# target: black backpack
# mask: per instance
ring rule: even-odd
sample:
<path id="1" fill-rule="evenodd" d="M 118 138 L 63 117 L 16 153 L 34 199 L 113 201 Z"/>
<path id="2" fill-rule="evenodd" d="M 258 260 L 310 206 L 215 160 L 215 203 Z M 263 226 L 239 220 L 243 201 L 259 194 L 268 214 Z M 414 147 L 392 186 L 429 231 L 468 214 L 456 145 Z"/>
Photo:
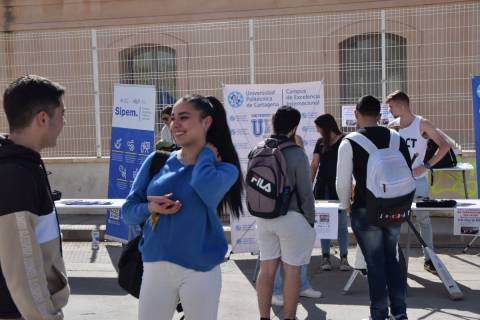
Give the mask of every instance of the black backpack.
<path id="1" fill-rule="evenodd" d="M 121 288 L 123 289 L 128 293 L 137 298 L 139 297 L 143 273 L 143 263 L 141 254 L 138 248 L 139 247 L 139 243 L 142 237 L 142 231 L 140 234 L 126 244 L 121 254 L 118 264 L 118 282 Z M 170 152 L 162 151 L 156 151 L 149 168 L 149 176 L 150 181 L 156 173 L 163 167 L 170 155 Z M 143 225 L 140 226 L 143 230 Z"/>
<path id="2" fill-rule="evenodd" d="M 456 167 L 457 163 L 457 161 L 456 156 L 454 151 L 451 147 L 443 158 L 432 167 L 434 169 L 445 168 L 449 168 Z M 426 162 L 430 160 L 434 155 L 438 149 L 438 145 L 431 139 L 429 139 L 427 145 L 427 149 L 425 155 L 424 162 Z"/>
<path id="3" fill-rule="evenodd" d="M 445 156 L 432 167 L 432 169 L 449 168 L 457 167 L 457 161 L 456 156 L 454 150 L 450 147 L 449 151 L 445 155 Z M 438 149 L 438 145 L 430 138 L 427 143 L 427 149 L 425 155 L 424 162 L 429 161 L 434 155 Z M 434 185 L 434 177 L 433 170 L 431 170 L 430 179 L 430 185 Z"/>

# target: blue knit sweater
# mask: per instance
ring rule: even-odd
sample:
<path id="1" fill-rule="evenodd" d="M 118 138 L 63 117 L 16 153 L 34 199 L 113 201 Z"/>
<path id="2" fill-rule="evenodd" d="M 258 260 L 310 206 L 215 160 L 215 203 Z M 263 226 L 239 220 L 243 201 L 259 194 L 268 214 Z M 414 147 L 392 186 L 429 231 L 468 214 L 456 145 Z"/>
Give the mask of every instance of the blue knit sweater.
<path id="1" fill-rule="evenodd" d="M 216 214 L 217 208 L 221 200 L 237 179 L 239 173 L 236 167 L 231 164 L 217 161 L 214 154 L 210 149 L 205 147 L 201 151 L 194 165 L 183 165 L 177 158 L 177 153 L 173 152 L 162 169 L 150 180 L 149 175 L 149 169 L 153 154 L 148 157 L 142 165 L 122 209 L 122 216 L 125 223 L 130 224 L 139 224 L 144 222 L 149 218 L 147 195 L 161 195 L 173 193 L 172 200 L 179 200 L 182 205 L 180 210 L 174 215 L 160 215 L 156 228 L 152 231 L 150 220 L 145 224 L 140 249 L 144 262 L 167 261 L 198 271 L 206 271 L 210 270 L 223 261 L 227 250 L 227 245 L 222 226 Z"/>

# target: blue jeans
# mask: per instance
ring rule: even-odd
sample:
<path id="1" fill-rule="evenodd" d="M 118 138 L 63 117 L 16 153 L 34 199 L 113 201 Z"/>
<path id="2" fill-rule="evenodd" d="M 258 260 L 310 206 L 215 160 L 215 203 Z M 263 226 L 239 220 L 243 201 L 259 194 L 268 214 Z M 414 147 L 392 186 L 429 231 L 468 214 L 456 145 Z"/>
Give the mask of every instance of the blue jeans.
<path id="1" fill-rule="evenodd" d="M 346 257 L 348 253 L 348 224 L 347 215 L 344 210 L 339 210 L 338 215 L 338 241 L 340 249 L 340 257 Z M 321 241 L 322 253 L 324 257 L 330 254 L 330 239 L 322 239 Z"/>
<path id="2" fill-rule="evenodd" d="M 385 320 L 389 314 L 388 303 L 390 299 L 390 308 L 391 314 L 395 316 L 406 315 L 406 282 L 404 265 L 402 265 L 400 249 L 398 244 L 401 224 L 385 227 L 381 227 L 369 224 L 367 214 L 367 210 L 363 208 L 357 209 L 352 210 L 351 217 L 351 225 L 360 247 L 363 253 L 367 265 L 368 275 L 369 293 L 371 302 L 370 307 L 371 316 L 373 320 Z"/>
<path id="3" fill-rule="evenodd" d="M 282 262 L 280 262 L 276 272 L 275 278 L 274 282 L 273 295 L 283 295 L 283 290 L 282 271 L 281 273 L 282 267 L 281 268 Z M 309 282 L 307 277 L 308 269 L 308 264 L 300 266 L 300 292 L 305 290 L 311 288 L 311 286 Z"/>

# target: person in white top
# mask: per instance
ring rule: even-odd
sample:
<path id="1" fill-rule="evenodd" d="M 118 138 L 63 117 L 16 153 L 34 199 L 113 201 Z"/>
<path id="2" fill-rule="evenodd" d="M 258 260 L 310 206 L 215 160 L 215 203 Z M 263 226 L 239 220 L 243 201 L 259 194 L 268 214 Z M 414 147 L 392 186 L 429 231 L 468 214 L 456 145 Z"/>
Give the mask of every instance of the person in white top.
<path id="1" fill-rule="evenodd" d="M 171 146 L 175 144 L 175 142 L 171 132 L 170 125 L 172 120 L 171 117 L 172 110 L 172 106 L 166 106 L 162 109 L 161 114 L 161 120 L 164 124 L 162 129 L 160 133 L 160 139 L 156 144 L 156 149 L 162 149 L 166 148 L 167 149 L 171 147 Z"/>
<path id="2" fill-rule="evenodd" d="M 410 108 L 410 100 L 407 94 L 401 91 L 395 91 L 386 98 L 386 102 L 390 107 L 390 111 L 396 119 L 388 125 L 398 130 L 401 136 L 406 142 L 413 161 L 412 167 L 414 176 L 416 181 L 416 197 L 428 197 L 428 192 L 427 173 L 436 163 L 442 159 L 449 150 L 449 145 L 437 131 L 435 126 L 428 120 L 418 115 L 414 114 Z M 433 234 L 429 211 L 416 212 L 416 220 L 420 227 L 420 232 L 422 237 L 429 247 L 433 249 Z M 435 154 L 428 162 L 424 162 L 428 139 L 432 139 L 439 147 Z M 436 274 L 436 271 L 428 256 L 424 252 L 425 260 L 424 266 L 427 271 Z"/>

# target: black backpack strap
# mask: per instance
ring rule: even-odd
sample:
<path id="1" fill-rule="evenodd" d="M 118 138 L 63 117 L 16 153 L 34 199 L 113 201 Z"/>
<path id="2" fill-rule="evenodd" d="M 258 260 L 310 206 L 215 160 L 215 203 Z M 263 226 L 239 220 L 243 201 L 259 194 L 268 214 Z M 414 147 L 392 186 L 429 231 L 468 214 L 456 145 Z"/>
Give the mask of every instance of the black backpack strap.
<path id="1" fill-rule="evenodd" d="M 149 170 L 149 179 L 151 180 L 159 170 L 161 170 L 172 153 L 170 152 L 160 150 L 156 150 L 158 151 L 155 151 L 155 154 L 152 159 Z"/>
<path id="2" fill-rule="evenodd" d="M 303 148 L 290 140 L 284 140 L 280 142 L 277 147 L 279 148 L 282 153 L 283 151 L 283 150 L 296 147 L 301 149 Z M 298 208 L 300 213 L 304 214 L 304 212 L 302 209 L 302 207 L 298 191 L 298 190 L 295 185 L 294 188 L 294 192 L 295 192 L 294 196 L 296 197 L 297 203 Z M 283 143 L 283 147 L 282 145 Z"/>

